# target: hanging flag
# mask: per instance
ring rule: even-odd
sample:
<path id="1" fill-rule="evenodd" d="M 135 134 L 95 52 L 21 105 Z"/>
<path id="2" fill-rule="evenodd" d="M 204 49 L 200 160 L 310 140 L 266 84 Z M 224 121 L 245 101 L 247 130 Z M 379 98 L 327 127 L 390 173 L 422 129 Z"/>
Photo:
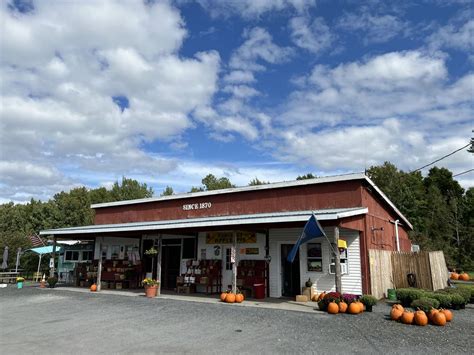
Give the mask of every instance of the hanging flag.
<path id="1" fill-rule="evenodd" d="M 45 245 L 40 237 L 36 235 L 30 235 L 29 238 L 33 246 L 33 247 L 44 246 L 46 246 Z"/>
<path id="2" fill-rule="evenodd" d="M 312 239 L 324 236 L 327 240 L 327 237 L 323 229 L 317 220 L 313 213 L 306 224 L 300 237 L 288 255 L 287 260 L 288 262 L 292 263 L 299 249 L 300 245 L 305 243 Z"/>

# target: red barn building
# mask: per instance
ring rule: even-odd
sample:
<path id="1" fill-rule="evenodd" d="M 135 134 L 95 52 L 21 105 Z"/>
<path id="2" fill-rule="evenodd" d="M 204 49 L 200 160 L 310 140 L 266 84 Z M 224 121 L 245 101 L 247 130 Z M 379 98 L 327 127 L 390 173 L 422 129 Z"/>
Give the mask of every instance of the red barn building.
<path id="1" fill-rule="evenodd" d="M 291 296 L 301 293 L 301 288 L 310 277 L 318 291 L 335 290 L 334 262 L 330 246 L 325 238 L 317 238 L 301 246 L 293 264 L 286 262 L 286 256 L 300 235 L 307 220 L 314 213 L 330 240 L 338 228 L 339 238 L 346 242 L 348 248 L 341 254 L 342 292 L 357 294 L 371 293 L 368 249 L 398 250 L 410 252 L 411 244 L 407 232 L 413 228 L 409 221 L 365 174 L 346 175 L 252 186 L 91 205 L 95 212 L 95 225 L 42 231 L 41 235 L 49 235 L 58 238 L 90 240 L 95 242 L 94 259 L 104 259 L 102 280 L 112 287 L 118 283 L 124 288 L 138 285 L 131 281 L 131 264 L 137 280 L 158 271 L 163 289 L 174 289 L 182 282 L 195 282 L 194 291 L 217 292 L 232 283 L 232 260 L 238 262 L 237 281 L 241 288 L 251 288 L 256 284 L 264 285 L 266 296 L 273 297 Z M 157 248 L 159 257 L 154 258 L 147 257 L 144 252 L 153 246 Z M 120 275 L 128 270 L 128 276 Z M 234 235 L 237 241 L 234 247 Z"/>

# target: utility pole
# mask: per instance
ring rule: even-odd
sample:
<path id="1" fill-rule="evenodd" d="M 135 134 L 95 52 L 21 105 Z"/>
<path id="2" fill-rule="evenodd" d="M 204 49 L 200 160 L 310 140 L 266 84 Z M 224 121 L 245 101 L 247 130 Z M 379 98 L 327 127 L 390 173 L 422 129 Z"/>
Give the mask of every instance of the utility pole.
<path id="1" fill-rule="evenodd" d="M 335 263 L 335 278 L 336 292 L 342 293 L 341 275 L 340 258 L 340 254 L 338 246 L 339 236 L 339 229 L 336 225 L 336 227 L 334 227 L 334 243 Z"/>

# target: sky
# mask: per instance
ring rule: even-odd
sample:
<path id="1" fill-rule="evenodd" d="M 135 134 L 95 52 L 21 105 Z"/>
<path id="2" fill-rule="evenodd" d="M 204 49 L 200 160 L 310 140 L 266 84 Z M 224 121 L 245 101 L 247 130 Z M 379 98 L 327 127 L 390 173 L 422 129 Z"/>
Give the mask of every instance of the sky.
<path id="1" fill-rule="evenodd" d="M 83 0 L 42 1 L 12 0 L 0 3 L 0 202 L 25 202 L 32 198 L 46 200 L 58 192 L 80 186 L 107 187 L 124 176 L 146 183 L 159 195 L 167 185 L 177 192 L 186 192 L 208 174 L 227 177 L 238 186 L 247 185 L 253 178 L 273 182 L 291 180 L 306 173 L 322 176 L 359 172 L 388 160 L 404 171 L 414 170 L 468 144 L 474 127 L 474 27 L 473 6 L 471 1 L 429 0 L 422 1 L 244 0 L 107 1 Z M 437 163 L 457 174 L 474 168 L 473 157 L 465 149 Z M 464 188 L 474 186 L 474 172 L 456 177 Z"/>

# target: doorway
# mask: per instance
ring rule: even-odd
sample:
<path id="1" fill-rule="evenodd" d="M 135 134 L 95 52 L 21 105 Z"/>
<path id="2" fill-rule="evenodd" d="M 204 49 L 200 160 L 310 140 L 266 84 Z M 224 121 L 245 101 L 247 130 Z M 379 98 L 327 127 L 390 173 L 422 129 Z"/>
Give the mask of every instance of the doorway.
<path id="1" fill-rule="evenodd" d="M 300 274 L 300 270 L 299 253 L 297 252 L 293 263 L 287 262 L 287 257 L 290 252 L 294 246 L 293 244 L 281 244 L 281 274 L 282 296 L 287 297 L 293 297 L 301 293 Z"/>
<path id="2" fill-rule="evenodd" d="M 161 288 L 171 290 L 176 288 L 176 284 L 177 278 L 180 274 L 181 254 L 181 245 L 162 245 L 161 274 Z"/>

